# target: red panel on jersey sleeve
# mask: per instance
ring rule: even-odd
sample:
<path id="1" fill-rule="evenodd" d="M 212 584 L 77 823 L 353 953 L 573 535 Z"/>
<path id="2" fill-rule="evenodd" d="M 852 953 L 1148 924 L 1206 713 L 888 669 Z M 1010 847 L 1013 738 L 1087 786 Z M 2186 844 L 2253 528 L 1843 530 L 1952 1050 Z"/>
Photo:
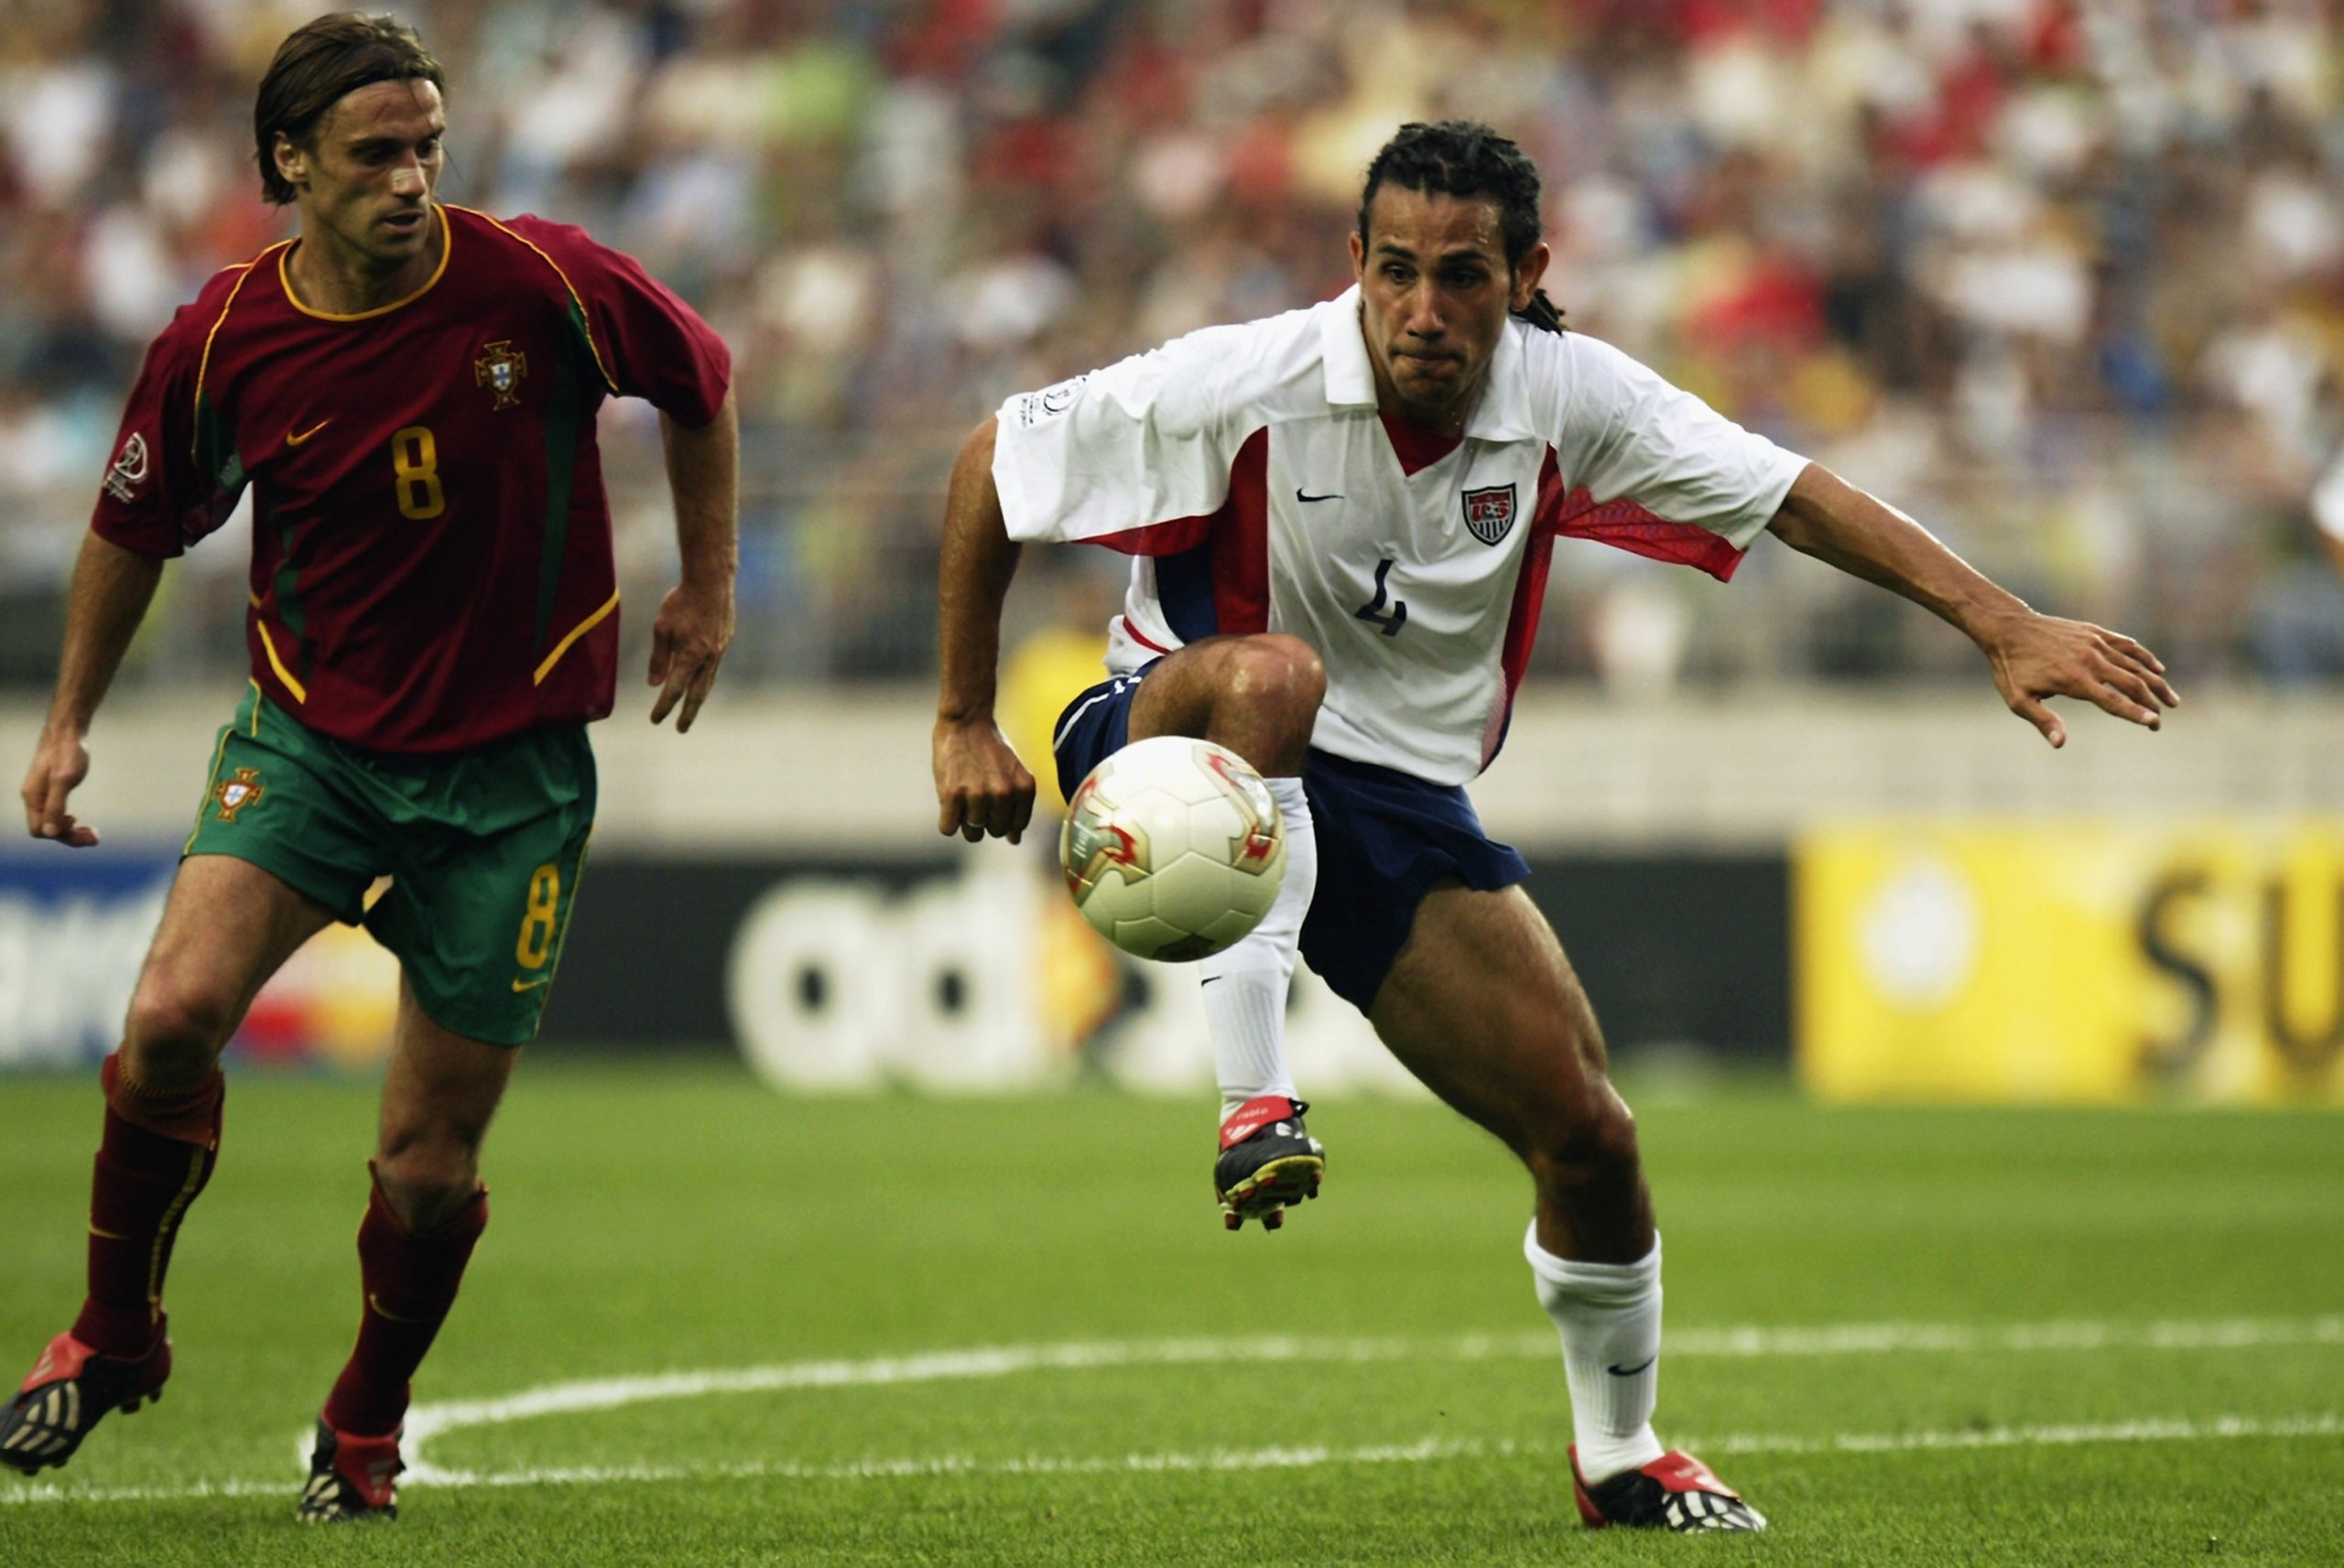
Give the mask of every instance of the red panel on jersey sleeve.
<path id="1" fill-rule="evenodd" d="M 1697 525 L 1666 521 L 1632 501 L 1621 500 L 1599 505 L 1583 487 L 1572 490 L 1559 501 L 1552 531 L 1560 536 L 1589 539 L 1662 561 L 1698 568 L 1722 581 L 1731 579 L 1745 555 L 1724 537 Z M 1546 515 L 1546 502 L 1542 484 L 1540 515 Z"/>
<path id="2" fill-rule="evenodd" d="M 1167 521 L 1081 540 L 1128 555 L 1159 557 L 1178 555 L 1210 543 L 1215 628 L 1223 633 L 1265 631 L 1268 601 L 1266 457 L 1267 427 L 1253 432 L 1243 444 L 1232 464 L 1230 491 L 1222 504 L 1212 513 Z"/>
<path id="3" fill-rule="evenodd" d="M 1081 543 L 1101 546 L 1125 555 L 1156 557 L 1177 554 L 1199 546 L 1210 536 L 1220 513 L 1177 519 L 1085 539 Z"/>

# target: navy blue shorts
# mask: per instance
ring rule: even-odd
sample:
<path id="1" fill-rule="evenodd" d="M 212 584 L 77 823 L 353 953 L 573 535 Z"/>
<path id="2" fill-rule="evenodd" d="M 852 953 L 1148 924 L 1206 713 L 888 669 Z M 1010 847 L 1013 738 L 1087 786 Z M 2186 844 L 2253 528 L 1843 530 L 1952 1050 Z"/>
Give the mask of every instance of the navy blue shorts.
<path id="1" fill-rule="evenodd" d="M 1479 891 L 1492 891 L 1526 880 L 1530 868 L 1516 849 L 1488 838 L 1463 788 L 1429 784 L 1400 771 L 1311 751 L 1302 778 L 1313 816 L 1319 877 L 1300 935 L 1301 956 L 1335 992 L 1366 1013 L 1412 927 L 1417 906 L 1429 891 L 1450 881 Z M 1069 796 L 1099 762 L 1128 742 L 1130 706 L 1151 665 L 1090 687 L 1067 706 L 1053 736 L 1054 755 L 1062 795 Z"/>

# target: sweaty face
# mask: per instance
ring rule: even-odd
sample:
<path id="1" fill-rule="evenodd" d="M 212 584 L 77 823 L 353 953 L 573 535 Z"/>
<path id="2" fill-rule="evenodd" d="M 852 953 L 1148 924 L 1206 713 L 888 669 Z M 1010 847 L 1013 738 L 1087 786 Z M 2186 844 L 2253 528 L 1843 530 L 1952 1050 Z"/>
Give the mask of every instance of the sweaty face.
<path id="1" fill-rule="evenodd" d="M 425 256 L 430 244 L 429 201 L 443 163 L 444 111 L 440 91 L 427 80 L 412 79 L 368 84 L 341 98 L 314 128 L 307 148 L 278 139 L 278 168 L 296 188 L 305 236 L 369 272 L 394 273 Z"/>
<path id="2" fill-rule="evenodd" d="M 1384 410 L 1437 428 L 1460 430 L 1503 332 L 1509 310 L 1526 306 L 1547 263 L 1546 246 L 1534 246 L 1518 268 L 1508 268 L 1495 200 L 1433 194 L 1386 185 L 1377 190 L 1368 209 L 1368 234 L 1351 236 L 1351 250 L 1362 292 L 1362 324 Z"/>

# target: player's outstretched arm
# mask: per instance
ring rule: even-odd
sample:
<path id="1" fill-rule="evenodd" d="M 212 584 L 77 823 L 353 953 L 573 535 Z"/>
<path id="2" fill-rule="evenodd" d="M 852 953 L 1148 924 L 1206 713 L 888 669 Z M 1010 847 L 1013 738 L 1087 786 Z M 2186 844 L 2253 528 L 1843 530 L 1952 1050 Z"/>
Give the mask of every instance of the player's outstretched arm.
<path id="1" fill-rule="evenodd" d="M 1990 661 L 1997 686 L 2011 709 L 2035 725 L 2054 748 L 2065 745 L 2065 728 L 2045 701 L 2057 695 L 2089 701 L 2109 713 L 2155 730 L 2163 709 L 2180 703 L 2154 654 L 2129 637 L 2089 623 L 2041 614 L 1976 571 L 1912 519 L 1811 462 L 1796 481 L 1769 529 L 1790 546 L 1922 604 L 1971 637 Z"/>
<path id="2" fill-rule="evenodd" d="M 681 566 L 680 583 L 664 596 L 655 621 L 648 680 L 660 689 L 650 714 L 651 723 L 659 724 L 680 701 L 676 728 L 688 732 L 709 693 L 734 630 L 734 582 L 738 561 L 737 516 L 738 427 L 733 398 L 729 392 L 708 425 L 693 428 L 660 416 L 667 471 L 676 511 Z"/>
<path id="3" fill-rule="evenodd" d="M 996 425 L 990 417 L 964 443 L 950 483 L 939 568 L 940 701 L 932 741 L 932 766 L 939 805 L 939 833 L 959 832 L 972 843 L 990 834 L 1018 842 L 1032 815 L 1036 784 L 994 722 L 1002 608 L 1018 563 L 1019 546 L 1009 538 L 992 469 Z"/>
<path id="4" fill-rule="evenodd" d="M 59 675 L 50 708 L 21 793 L 30 835 L 80 849 L 99 843 L 96 828 L 78 821 L 67 809 L 70 794 L 86 778 L 90 764 L 85 741 L 88 727 L 154 594 L 163 568 L 163 560 L 122 548 L 92 532 L 85 536 L 72 580 Z"/>

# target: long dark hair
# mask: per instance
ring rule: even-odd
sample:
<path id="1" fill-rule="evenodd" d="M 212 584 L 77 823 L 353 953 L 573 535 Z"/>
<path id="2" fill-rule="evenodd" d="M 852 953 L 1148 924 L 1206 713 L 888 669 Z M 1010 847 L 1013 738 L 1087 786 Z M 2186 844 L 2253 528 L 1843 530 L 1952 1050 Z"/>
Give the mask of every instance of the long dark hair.
<path id="1" fill-rule="evenodd" d="M 277 169 L 273 147 L 278 134 L 303 146 L 327 112 L 347 93 L 378 81 L 424 80 L 445 92 L 444 72 L 413 28 L 389 16 L 343 11 L 319 17 L 293 32 L 279 46 L 259 86 L 254 111 L 256 154 L 265 200 L 282 207 L 296 200 L 296 190 Z"/>
<path id="2" fill-rule="evenodd" d="M 1499 209 L 1502 240 L 1510 269 L 1515 269 L 1541 239 L 1540 178 L 1534 163 L 1514 142 L 1478 121 L 1449 121 L 1434 124 L 1414 122 L 1404 124 L 1369 164 L 1357 220 L 1362 247 L 1368 243 L 1369 207 L 1378 189 L 1386 184 L 1424 193 L 1492 200 Z M 1562 312 L 1541 287 L 1516 316 L 1543 330 L 1563 332 Z"/>

